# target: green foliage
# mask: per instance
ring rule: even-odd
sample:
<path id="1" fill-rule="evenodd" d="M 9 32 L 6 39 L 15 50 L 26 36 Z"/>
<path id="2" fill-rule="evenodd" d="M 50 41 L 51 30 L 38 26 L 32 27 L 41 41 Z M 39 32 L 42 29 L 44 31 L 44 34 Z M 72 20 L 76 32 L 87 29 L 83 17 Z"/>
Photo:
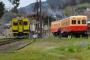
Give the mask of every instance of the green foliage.
<path id="1" fill-rule="evenodd" d="M 60 8 L 64 8 L 68 6 L 75 6 L 79 4 L 88 3 L 90 3 L 90 0 L 47 0 L 47 1 L 51 7 L 52 8 L 56 8 L 56 7 Z"/>
<path id="2" fill-rule="evenodd" d="M 79 46 L 69 46 L 68 48 L 68 52 L 72 53 L 79 52 L 80 48 Z"/>
<path id="3" fill-rule="evenodd" d="M 90 5 L 89 3 L 82 3 L 84 4 L 80 4 L 73 6 L 67 6 L 64 10 L 64 14 L 67 16 L 75 15 L 75 13 L 80 13 L 80 10 L 83 14 L 83 9 L 84 11 L 87 7 L 88 9 Z"/>
<path id="4" fill-rule="evenodd" d="M 76 7 L 89 7 L 90 5 L 89 3 L 86 3 L 82 4 L 76 5 Z"/>
<path id="5" fill-rule="evenodd" d="M 75 7 L 76 6 L 69 6 L 64 9 L 64 13 L 67 17 L 68 16 L 74 15 Z"/>
<path id="6" fill-rule="evenodd" d="M 84 9 L 89 8 L 90 4 L 89 3 L 86 3 L 82 4 L 76 5 L 76 10 L 86 10 Z"/>
<path id="7" fill-rule="evenodd" d="M 88 49 L 90 50 L 90 45 L 88 45 Z"/>
<path id="8" fill-rule="evenodd" d="M 72 45 L 68 46 L 63 47 L 65 46 L 62 47 L 56 48 L 54 50 L 59 52 L 60 53 L 65 53 L 63 54 L 68 53 L 74 53 L 82 51 L 80 50 L 82 49 L 78 46 L 75 46 Z"/>
<path id="9" fill-rule="evenodd" d="M 1 1 L 0 4 L 0 19 L 4 13 L 4 5 Z"/>

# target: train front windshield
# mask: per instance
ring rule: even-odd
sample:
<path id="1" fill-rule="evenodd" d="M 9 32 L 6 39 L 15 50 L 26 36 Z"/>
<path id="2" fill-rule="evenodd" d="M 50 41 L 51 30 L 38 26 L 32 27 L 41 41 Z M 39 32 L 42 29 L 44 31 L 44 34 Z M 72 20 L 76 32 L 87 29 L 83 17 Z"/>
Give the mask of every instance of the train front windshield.
<path id="1" fill-rule="evenodd" d="M 22 25 L 24 23 L 21 21 L 19 21 L 19 25 Z"/>

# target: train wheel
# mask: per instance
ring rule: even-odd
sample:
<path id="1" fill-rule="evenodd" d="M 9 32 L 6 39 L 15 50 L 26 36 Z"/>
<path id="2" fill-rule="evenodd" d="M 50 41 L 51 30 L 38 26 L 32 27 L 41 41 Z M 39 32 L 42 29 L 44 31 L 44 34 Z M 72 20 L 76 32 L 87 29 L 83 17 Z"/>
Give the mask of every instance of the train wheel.
<path id="1" fill-rule="evenodd" d="M 62 34 L 60 32 L 59 35 L 60 39 L 62 36 Z"/>
<path id="2" fill-rule="evenodd" d="M 88 34 L 82 34 L 82 37 L 87 38 L 88 38 Z"/>
<path id="3" fill-rule="evenodd" d="M 62 37 L 68 37 L 68 33 L 64 32 L 63 34 L 62 32 Z"/>
<path id="4" fill-rule="evenodd" d="M 54 37 L 55 36 L 59 35 L 57 33 L 53 33 Z"/>
<path id="5" fill-rule="evenodd" d="M 80 38 L 80 34 L 75 34 L 75 38 Z"/>

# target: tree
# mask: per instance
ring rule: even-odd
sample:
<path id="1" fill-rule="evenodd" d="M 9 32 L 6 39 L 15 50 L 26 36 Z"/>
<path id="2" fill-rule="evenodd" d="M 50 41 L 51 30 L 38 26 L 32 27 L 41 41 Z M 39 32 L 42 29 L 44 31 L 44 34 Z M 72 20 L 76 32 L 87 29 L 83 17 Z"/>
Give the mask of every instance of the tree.
<path id="1" fill-rule="evenodd" d="M 0 2 L 0 18 L 3 16 L 4 12 L 5 8 L 4 10 L 4 6 L 3 2 Z"/>
<path id="2" fill-rule="evenodd" d="M 14 13 L 18 13 L 18 9 L 17 9 L 20 3 L 19 4 L 20 0 L 9 0 L 12 4 L 14 7 L 12 10 Z"/>

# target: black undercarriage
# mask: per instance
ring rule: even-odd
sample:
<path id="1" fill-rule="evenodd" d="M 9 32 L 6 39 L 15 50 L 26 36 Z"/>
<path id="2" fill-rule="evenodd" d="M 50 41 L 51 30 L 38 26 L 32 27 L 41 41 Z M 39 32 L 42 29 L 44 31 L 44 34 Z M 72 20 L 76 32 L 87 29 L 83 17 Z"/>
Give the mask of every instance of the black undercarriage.
<path id="1" fill-rule="evenodd" d="M 54 36 L 67 37 L 88 37 L 87 31 L 80 31 L 76 32 L 62 32 L 64 33 L 58 32 L 54 32 L 53 34 Z"/>

